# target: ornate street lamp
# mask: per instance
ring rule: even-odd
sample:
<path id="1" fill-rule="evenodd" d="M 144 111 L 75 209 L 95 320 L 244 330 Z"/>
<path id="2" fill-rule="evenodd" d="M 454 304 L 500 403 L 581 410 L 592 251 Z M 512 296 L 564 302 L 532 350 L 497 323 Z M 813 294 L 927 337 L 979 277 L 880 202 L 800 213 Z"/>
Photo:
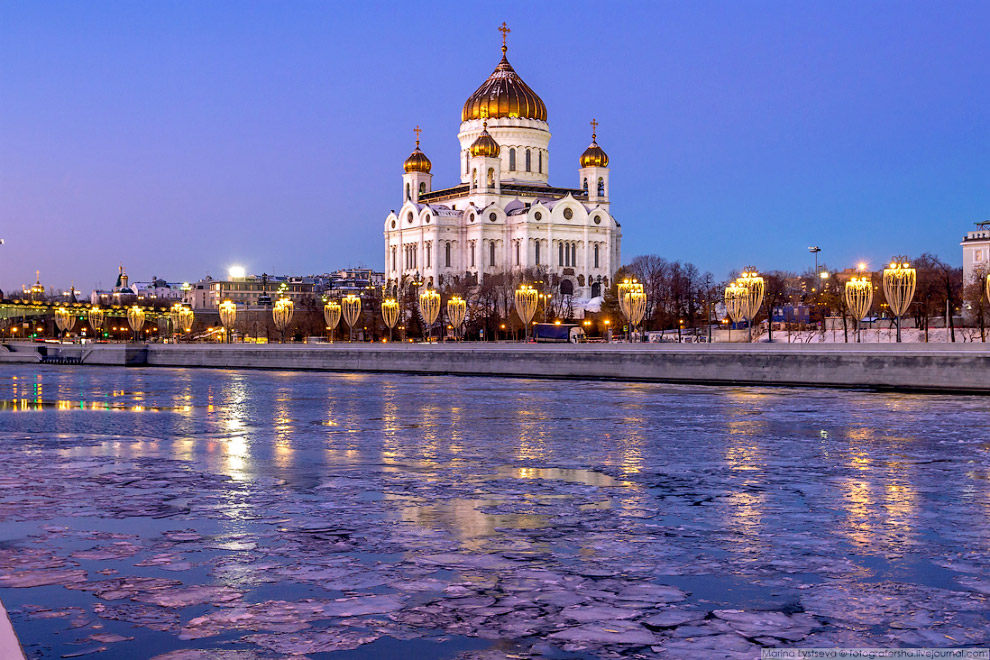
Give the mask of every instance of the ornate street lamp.
<path id="1" fill-rule="evenodd" d="M 361 298 L 353 294 L 349 294 L 342 300 L 341 305 L 343 316 L 345 321 L 349 327 L 349 341 L 353 341 L 353 327 L 359 318 L 361 310 Z"/>
<path id="2" fill-rule="evenodd" d="M 896 342 L 901 343 L 901 317 L 905 314 L 913 299 L 916 285 L 916 270 L 910 267 L 909 263 L 893 261 L 883 272 L 883 284 L 885 297 L 896 320 Z"/>
<path id="3" fill-rule="evenodd" d="M 744 316 L 748 324 L 749 340 L 752 341 L 752 329 L 753 321 L 757 315 L 764 299 L 765 291 L 765 283 L 762 277 L 751 267 L 746 269 L 737 280 L 736 284 L 745 288 L 747 292 L 745 299 L 745 306 L 743 312 Z"/>
<path id="4" fill-rule="evenodd" d="M 636 327 L 640 324 L 645 314 L 646 308 L 647 298 L 645 293 L 642 289 L 642 285 L 637 285 L 636 289 L 626 292 L 623 297 L 624 306 L 628 314 L 627 319 L 630 327 L 630 331 L 634 331 Z"/>
<path id="5" fill-rule="evenodd" d="M 861 343 L 861 336 L 860 325 L 861 321 L 868 313 L 872 305 L 873 299 L 873 286 L 870 278 L 862 277 L 854 277 L 845 283 L 845 299 L 848 307 L 854 316 L 856 329 L 857 343 Z"/>
<path id="6" fill-rule="evenodd" d="M 432 341 L 432 328 L 438 316 L 440 309 L 441 298 L 438 291 L 431 289 L 423 290 L 419 295 L 419 304 L 420 312 L 427 327 L 428 331 L 428 341 Z"/>
<path id="7" fill-rule="evenodd" d="M 184 305 L 182 305 L 179 310 L 179 327 L 182 333 L 187 333 L 191 332 L 195 315 L 193 309 Z"/>
<path id="8" fill-rule="evenodd" d="M 104 325 L 105 317 L 104 311 L 100 307 L 93 305 L 88 311 L 88 322 L 94 333 L 94 342 L 98 337 L 100 332 Z"/>
<path id="9" fill-rule="evenodd" d="M 236 319 L 236 314 L 237 310 L 236 305 L 232 300 L 225 300 L 220 304 L 219 309 L 221 324 L 224 329 L 226 343 L 230 343 L 232 330 Z"/>
<path id="10" fill-rule="evenodd" d="M 333 333 L 341 318 L 341 306 L 339 302 L 335 301 L 327 301 L 324 306 L 323 312 L 326 325 L 330 333 L 330 340 L 333 341 Z"/>
<path id="11" fill-rule="evenodd" d="M 294 303 L 289 299 L 284 297 L 277 300 L 273 307 L 273 320 L 276 327 L 280 333 L 281 341 L 283 344 L 285 332 L 291 322 L 294 312 Z"/>
<path id="12" fill-rule="evenodd" d="M 139 340 L 139 334 L 145 323 L 146 313 L 141 307 L 135 305 L 128 309 L 127 316 L 128 323 L 133 332 L 135 337 L 135 341 Z"/>
<path id="13" fill-rule="evenodd" d="M 990 274 L 988 274 L 986 278 L 985 285 L 986 294 L 988 298 L 989 301 L 990 299 Z"/>
<path id="14" fill-rule="evenodd" d="M 74 315 L 69 310 L 64 307 L 60 307 L 55 310 L 55 320 L 56 324 L 59 329 L 63 339 L 66 332 L 68 330 L 74 325 L 75 319 Z"/>
<path id="15" fill-rule="evenodd" d="M 466 301 L 459 296 L 455 295 L 450 298 L 447 302 L 447 313 L 450 324 L 454 330 L 455 336 L 459 333 L 466 316 Z"/>
<path id="16" fill-rule="evenodd" d="M 529 325 L 535 313 L 539 299 L 539 292 L 531 286 L 527 285 L 522 285 L 516 290 L 514 299 L 516 312 L 524 327 L 524 341 L 528 339 Z"/>
<path id="17" fill-rule="evenodd" d="M 727 312 L 733 324 L 736 324 L 744 318 L 749 301 L 749 291 L 746 287 L 739 285 L 738 280 L 725 288 L 724 300 Z M 731 324 L 729 330 L 729 340 L 731 343 Z"/>
<path id="18" fill-rule="evenodd" d="M 388 298 L 382 301 L 381 307 L 383 319 L 389 331 L 389 342 L 392 342 L 392 336 L 393 328 L 397 322 L 399 316 L 400 308 L 399 303 L 393 298 Z"/>
<path id="19" fill-rule="evenodd" d="M 174 303 L 171 307 L 169 313 L 169 322 L 171 326 L 171 332 L 175 337 L 181 332 L 178 330 L 179 324 L 179 309 L 181 309 L 182 305 L 181 303 Z"/>
<path id="20" fill-rule="evenodd" d="M 634 278 L 627 278 L 617 285 L 618 300 L 621 313 L 626 320 L 628 325 L 627 340 L 629 339 L 634 327 L 642 318 L 645 313 L 645 306 L 646 300 L 643 285 Z M 642 311 L 637 322 L 633 323 L 633 315 L 637 312 L 633 308 L 634 303 L 637 305 L 642 303 Z M 634 293 L 641 294 L 641 296 L 629 296 Z"/>

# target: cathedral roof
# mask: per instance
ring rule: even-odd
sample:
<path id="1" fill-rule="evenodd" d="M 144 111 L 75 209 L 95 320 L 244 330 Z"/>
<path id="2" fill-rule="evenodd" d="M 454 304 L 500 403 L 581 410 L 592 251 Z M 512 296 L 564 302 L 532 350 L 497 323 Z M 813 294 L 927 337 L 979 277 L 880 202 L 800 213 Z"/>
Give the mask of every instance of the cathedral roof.
<path id="1" fill-rule="evenodd" d="M 505 117 L 534 119 L 546 122 L 547 112 L 545 103 L 517 74 L 506 58 L 507 47 L 503 41 L 501 60 L 487 80 L 467 99 L 462 110 L 462 121 L 483 118 L 500 118 Z"/>

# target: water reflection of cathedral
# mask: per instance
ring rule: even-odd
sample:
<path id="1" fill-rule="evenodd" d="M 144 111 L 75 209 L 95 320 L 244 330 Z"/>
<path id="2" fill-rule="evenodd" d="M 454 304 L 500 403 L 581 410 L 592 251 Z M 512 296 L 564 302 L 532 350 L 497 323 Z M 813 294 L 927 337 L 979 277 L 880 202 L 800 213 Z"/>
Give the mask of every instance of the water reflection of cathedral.
<path id="1" fill-rule="evenodd" d="M 597 122 L 592 121 L 592 142 L 580 157 L 576 188 L 556 187 L 549 185 L 550 139 L 546 104 L 520 77 L 507 60 L 505 39 L 508 29 L 503 25 L 502 58 L 489 78 L 469 97 L 462 108 L 460 130 L 460 183 L 443 189 L 432 189 L 431 162 L 420 149 L 417 129 L 416 148 L 404 164 L 402 208 L 387 215 L 385 222 L 385 272 L 390 282 L 409 282 L 419 275 L 424 283 L 439 287 L 456 281 L 481 282 L 489 274 L 539 268 L 559 276 L 559 292 L 579 300 L 601 295 L 620 263 L 620 227 L 610 213 L 608 156 L 596 141 Z"/>

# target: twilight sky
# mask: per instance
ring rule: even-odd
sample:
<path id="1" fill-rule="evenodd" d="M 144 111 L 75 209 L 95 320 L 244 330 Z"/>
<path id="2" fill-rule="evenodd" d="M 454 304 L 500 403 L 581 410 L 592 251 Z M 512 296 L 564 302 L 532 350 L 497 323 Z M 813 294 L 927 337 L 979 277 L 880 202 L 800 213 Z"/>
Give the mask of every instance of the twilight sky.
<path id="1" fill-rule="evenodd" d="M 362 264 L 381 269 L 383 216 L 401 203 L 401 164 L 414 145 L 413 126 L 423 127 L 422 147 L 433 162 L 434 188 L 457 183 L 460 106 L 498 63 L 502 20 L 511 27 L 508 56 L 516 70 L 547 104 L 551 131 L 550 184 L 577 187 L 577 157 L 589 143 L 589 119 L 599 119 L 599 142 L 610 155 L 612 211 L 623 226 L 623 261 L 645 252 L 692 262 L 721 278 L 743 266 L 803 270 L 814 262 L 806 247 L 821 245 L 821 259 L 834 268 L 930 251 L 960 265 L 959 239 L 976 221 L 990 220 L 990 9 L 987 0 L 942 2 L 651 2 L 345 3 L 313 1 L 28 2 L 0 0 L 0 239 L 0 289 L 32 282 L 36 268 L 47 286 L 110 286 L 122 261 L 133 279 L 193 280 L 241 264 L 251 272 L 309 274 Z"/>

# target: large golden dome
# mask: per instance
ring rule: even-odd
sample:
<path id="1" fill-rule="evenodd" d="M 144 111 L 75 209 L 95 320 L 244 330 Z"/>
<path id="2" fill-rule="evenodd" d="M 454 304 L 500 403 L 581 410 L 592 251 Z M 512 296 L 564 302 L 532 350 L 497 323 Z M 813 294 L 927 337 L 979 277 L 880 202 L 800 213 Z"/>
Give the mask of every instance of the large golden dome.
<path id="1" fill-rule="evenodd" d="M 507 60 L 505 53 L 507 49 L 503 44 L 502 49 L 502 59 L 489 77 L 466 101 L 462 110 L 462 121 L 484 118 L 526 118 L 547 121 L 547 108 L 542 100 L 517 74 Z"/>
<path id="2" fill-rule="evenodd" d="M 482 132 L 469 147 L 470 154 L 475 157 L 483 157 L 494 158 L 499 156 L 500 148 L 498 144 L 487 131 L 487 120 L 484 121 Z"/>

